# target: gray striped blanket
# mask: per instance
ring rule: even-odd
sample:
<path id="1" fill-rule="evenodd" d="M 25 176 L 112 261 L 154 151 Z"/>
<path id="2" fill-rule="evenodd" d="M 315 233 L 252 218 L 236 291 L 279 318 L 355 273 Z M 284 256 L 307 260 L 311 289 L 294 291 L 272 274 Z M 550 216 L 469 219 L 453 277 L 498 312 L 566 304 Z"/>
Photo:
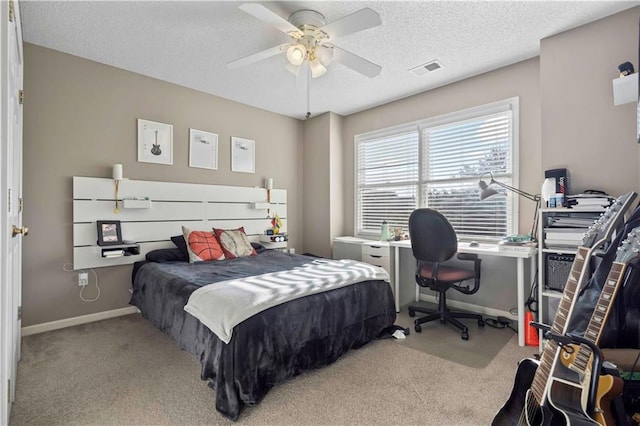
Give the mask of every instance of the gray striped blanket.
<path id="1" fill-rule="evenodd" d="M 304 296 L 327 291 L 369 280 L 380 280 L 389 281 L 389 275 L 383 268 L 352 260 L 334 260 L 318 259 L 290 270 L 264 274 L 250 277 L 219 282 L 204 286 L 192 293 L 184 309 L 203 323 L 225 343 L 229 343 L 235 326 L 250 317 L 269 308 Z"/>

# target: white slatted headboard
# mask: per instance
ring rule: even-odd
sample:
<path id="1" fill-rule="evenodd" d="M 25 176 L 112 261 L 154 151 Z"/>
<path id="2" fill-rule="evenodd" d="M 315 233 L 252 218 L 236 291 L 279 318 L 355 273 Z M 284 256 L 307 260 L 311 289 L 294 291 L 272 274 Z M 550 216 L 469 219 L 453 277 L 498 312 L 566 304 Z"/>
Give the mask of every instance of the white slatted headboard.
<path id="1" fill-rule="evenodd" d="M 144 259 L 147 252 L 159 248 L 175 247 L 169 237 L 182 234 L 181 225 L 200 230 L 210 230 L 214 228 L 234 229 L 243 226 L 251 241 L 258 241 L 259 237 L 270 225 L 266 210 L 253 208 L 252 203 L 266 203 L 267 192 L 265 188 L 242 187 L 199 184 L 131 180 L 120 180 L 118 200 L 147 197 L 151 200 L 151 208 L 125 208 L 119 203 L 120 214 L 114 213 L 115 202 L 114 181 L 107 178 L 73 177 L 73 269 L 79 269 L 127 264 Z M 103 258 L 97 242 L 97 228 L 95 223 L 99 220 L 121 220 L 122 238 L 140 244 L 140 255 L 111 258 Z M 287 206 L 287 190 L 272 189 L 271 193 L 270 215 L 279 214 L 286 230 Z"/>

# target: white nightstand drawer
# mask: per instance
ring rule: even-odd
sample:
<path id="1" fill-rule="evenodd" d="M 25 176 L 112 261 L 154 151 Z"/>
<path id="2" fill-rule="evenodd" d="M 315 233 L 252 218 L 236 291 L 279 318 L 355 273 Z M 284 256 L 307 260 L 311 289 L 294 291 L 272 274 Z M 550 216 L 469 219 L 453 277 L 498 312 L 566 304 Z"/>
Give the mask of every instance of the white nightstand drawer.
<path id="1" fill-rule="evenodd" d="M 365 255 L 370 255 L 379 257 L 383 257 L 388 259 L 390 257 L 389 252 L 389 248 L 388 243 L 376 242 L 369 242 L 371 243 L 366 243 L 362 245 L 362 250 L 363 260 Z"/>
<path id="2" fill-rule="evenodd" d="M 389 256 L 385 257 L 375 255 L 363 254 L 362 261 L 373 265 L 383 267 L 389 274 L 391 270 L 390 265 L 390 260 Z"/>

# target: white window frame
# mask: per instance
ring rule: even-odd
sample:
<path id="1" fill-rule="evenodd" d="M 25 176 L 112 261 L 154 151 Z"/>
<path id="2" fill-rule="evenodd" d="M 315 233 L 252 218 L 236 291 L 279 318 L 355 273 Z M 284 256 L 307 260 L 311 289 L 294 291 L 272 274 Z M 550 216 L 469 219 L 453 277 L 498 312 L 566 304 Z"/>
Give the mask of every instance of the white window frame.
<path id="1" fill-rule="evenodd" d="M 511 170 L 511 186 L 519 188 L 519 97 L 510 98 L 454 112 L 378 130 L 354 135 L 354 172 L 353 176 L 354 198 L 354 227 L 355 235 L 361 237 L 376 238 L 380 236 L 379 232 L 365 232 L 361 230 L 358 220 L 360 213 L 360 207 L 358 203 L 358 145 L 363 141 L 380 138 L 413 131 L 418 131 L 420 161 L 417 188 L 417 201 L 418 207 L 426 207 L 422 196 L 424 181 L 422 154 L 425 144 L 423 140 L 423 132 L 424 128 L 439 126 L 511 110 Z M 519 195 L 508 191 L 506 196 L 511 197 L 511 210 L 507 217 L 507 235 L 518 233 L 519 203 Z M 495 176 L 496 178 L 509 175 L 510 174 Z"/>

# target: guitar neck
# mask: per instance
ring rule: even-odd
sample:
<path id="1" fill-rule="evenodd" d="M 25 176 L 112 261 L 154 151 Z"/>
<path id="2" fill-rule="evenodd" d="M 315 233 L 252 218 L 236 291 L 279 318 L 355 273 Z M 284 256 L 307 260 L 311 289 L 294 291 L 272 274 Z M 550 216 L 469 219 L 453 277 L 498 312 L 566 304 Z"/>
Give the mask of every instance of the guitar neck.
<path id="1" fill-rule="evenodd" d="M 584 334 L 584 338 L 587 339 L 597 345 L 600 339 L 602 331 L 609 315 L 614 300 L 616 296 L 628 264 L 624 263 L 614 262 L 604 283 L 602 291 L 596 304 L 590 320 Z M 584 373 L 589 367 L 592 353 L 587 345 L 581 345 L 573 363 L 572 367 Z"/>
<path id="2" fill-rule="evenodd" d="M 571 270 L 566 282 L 564 290 L 551 327 L 551 332 L 555 334 L 565 334 L 567 330 L 568 322 L 575 304 L 578 289 L 585 278 L 588 262 L 594 248 L 579 247 L 573 262 Z M 551 340 L 547 344 L 544 349 L 540 360 L 540 364 L 537 370 L 532 383 L 531 389 L 538 403 L 543 404 L 545 390 L 550 373 L 557 355 L 558 345 L 555 341 Z"/>

